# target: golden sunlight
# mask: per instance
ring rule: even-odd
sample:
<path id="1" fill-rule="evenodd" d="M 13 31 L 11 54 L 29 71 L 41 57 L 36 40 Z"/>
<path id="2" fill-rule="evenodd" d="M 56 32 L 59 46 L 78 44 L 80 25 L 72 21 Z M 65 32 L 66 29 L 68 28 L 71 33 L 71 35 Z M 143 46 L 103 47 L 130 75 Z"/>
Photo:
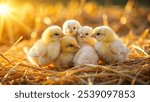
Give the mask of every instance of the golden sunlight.
<path id="1" fill-rule="evenodd" d="M 8 5 L 6 5 L 2 4 L 1 6 L 0 4 L 0 15 L 4 15 L 3 16 L 8 14 L 9 13 L 9 9 Z"/>

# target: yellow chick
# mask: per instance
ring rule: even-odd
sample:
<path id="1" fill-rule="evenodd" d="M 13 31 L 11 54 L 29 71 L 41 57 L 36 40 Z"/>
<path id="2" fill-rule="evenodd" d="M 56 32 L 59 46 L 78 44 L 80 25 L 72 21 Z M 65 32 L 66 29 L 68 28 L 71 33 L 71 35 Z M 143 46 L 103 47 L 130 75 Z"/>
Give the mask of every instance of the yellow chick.
<path id="1" fill-rule="evenodd" d="M 47 28 L 43 33 L 41 39 L 36 42 L 35 43 L 32 48 L 31 47 L 27 54 L 27 57 L 29 61 L 33 64 L 37 66 L 45 66 L 50 64 L 59 56 L 60 50 L 60 38 L 64 37 L 63 36 L 63 33 L 61 28 L 58 26 L 51 26 Z"/>
<path id="2" fill-rule="evenodd" d="M 79 28 L 77 38 L 78 41 L 80 46 L 88 45 L 93 46 L 95 45 L 97 41 L 96 40 L 95 38 L 91 37 L 93 33 L 93 28 L 88 26 L 83 26 Z"/>
<path id="3" fill-rule="evenodd" d="M 75 37 L 76 39 L 78 31 L 78 30 L 81 26 L 79 22 L 76 20 L 70 19 L 72 20 L 69 20 L 65 21 L 62 28 L 63 28 L 63 33 L 66 35 L 70 35 Z"/>
<path id="4" fill-rule="evenodd" d="M 123 62 L 127 60 L 128 56 L 129 49 L 128 49 L 118 37 L 114 31 L 109 27 L 107 26 L 98 26 L 100 27 L 96 27 L 93 32 L 95 34 L 93 35 L 97 40 L 98 42 L 94 45 L 96 46 L 94 46 L 99 55 L 100 58 L 105 62 L 109 64 L 110 64 L 114 62 Z"/>
<path id="5" fill-rule="evenodd" d="M 88 26 L 84 26 L 80 28 L 78 32 L 78 37 L 77 37 L 79 44 L 81 47 L 77 52 L 75 55 L 74 59 L 73 60 L 74 66 L 82 64 L 96 64 L 94 65 L 98 64 L 99 58 L 97 53 L 93 47 L 93 46 L 96 42 L 96 40 L 90 36 L 93 34 L 93 28 Z"/>
<path id="6" fill-rule="evenodd" d="M 75 55 L 73 60 L 74 66 L 84 64 L 92 64 L 97 65 L 99 60 L 98 54 L 97 53 L 93 47 L 91 46 L 84 46 L 80 48 Z"/>
<path id="7" fill-rule="evenodd" d="M 55 66 L 61 67 L 66 66 L 71 67 L 73 64 L 73 58 L 76 52 L 80 47 L 78 44 L 77 40 L 73 37 L 71 36 L 65 36 L 61 41 L 61 50 L 60 54 L 55 63 L 57 65 Z"/>

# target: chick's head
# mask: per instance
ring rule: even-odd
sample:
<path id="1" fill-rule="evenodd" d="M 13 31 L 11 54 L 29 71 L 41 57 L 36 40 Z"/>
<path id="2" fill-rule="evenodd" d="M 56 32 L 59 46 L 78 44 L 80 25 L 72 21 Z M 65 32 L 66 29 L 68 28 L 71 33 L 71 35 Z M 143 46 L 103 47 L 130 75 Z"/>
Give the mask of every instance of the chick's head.
<path id="1" fill-rule="evenodd" d="M 97 41 L 110 42 L 114 41 L 117 37 L 116 33 L 109 27 L 107 26 L 98 26 L 100 27 L 96 27 L 93 32 L 93 36 L 95 37 Z"/>
<path id="2" fill-rule="evenodd" d="M 79 22 L 76 20 L 69 20 L 65 21 L 65 23 L 63 25 L 63 33 L 66 35 L 76 36 L 78 32 L 78 30 L 81 26 Z"/>
<path id="3" fill-rule="evenodd" d="M 61 37 L 62 38 L 63 37 L 63 33 L 61 28 L 60 27 L 55 25 L 56 26 L 51 26 L 46 29 L 43 33 L 42 36 L 42 40 L 46 42 L 47 43 L 52 42 L 59 41 Z"/>
<path id="4" fill-rule="evenodd" d="M 81 27 L 78 31 L 79 37 L 82 39 L 90 38 L 93 32 L 93 28 L 88 26 L 85 26 Z"/>
<path id="5" fill-rule="evenodd" d="M 61 50 L 62 52 L 71 53 L 75 53 L 80 47 L 78 44 L 77 40 L 73 37 L 71 36 L 67 36 L 63 37 L 63 39 L 61 41 Z"/>

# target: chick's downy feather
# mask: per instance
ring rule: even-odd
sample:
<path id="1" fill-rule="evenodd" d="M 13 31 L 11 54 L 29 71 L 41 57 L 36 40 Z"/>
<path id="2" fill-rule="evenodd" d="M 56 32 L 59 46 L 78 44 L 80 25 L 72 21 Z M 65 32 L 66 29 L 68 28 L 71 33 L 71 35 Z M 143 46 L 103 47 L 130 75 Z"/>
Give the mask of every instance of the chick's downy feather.
<path id="1" fill-rule="evenodd" d="M 72 19 L 70 20 L 68 20 L 64 22 L 63 27 L 63 33 L 66 35 L 70 35 L 75 37 L 76 38 L 78 31 L 78 30 L 81 26 L 79 22 L 79 21 Z"/>
<path id="2" fill-rule="evenodd" d="M 83 48 L 82 46 L 76 54 L 73 60 L 74 66 L 82 64 L 93 64 L 97 65 L 99 60 L 98 54 L 97 53 L 94 49 L 93 47 L 89 46 L 83 46 Z"/>
<path id="3" fill-rule="evenodd" d="M 129 50 L 117 36 L 113 30 L 109 27 L 105 26 L 99 26 L 101 27 L 96 27 L 94 30 L 94 35 L 98 42 L 95 44 L 95 48 L 99 55 L 101 59 L 105 62 L 111 64 L 109 63 L 118 62 L 124 62 L 126 59 L 127 61 L 128 55 Z"/>
<path id="4" fill-rule="evenodd" d="M 79 46 L 75 38 L 71 36 L 65 36 L 61 41 L 61 50 L 60 54 L 55 63 L 56 66 L 61 67 L 66 66 L 71 67 L 73 62 L 72 63 L 74 55 L 79 48 Z"/>
<path id="5" fill-rule="evenodd" d="M 93 33 L 93 28 L 92 28 L 88 26 L 84 26 L 80 28 L 78 32 L 78 41 L 81 47 L 75 55 L 74 60 L 73 58 L 74 66 L 82 64 L 96 64 L 94 65 L 98 64 L 98 62 L 99 58 L 97 53 L 93 47 L 94 44 L 96 43 L 94 37 L 93 40 L 91 36 Z"/>
<path id="6" fill-rule="evenodd" d="M 88 26 L 83 26 L 79 28 L 77 38 L 78 41 L 80 46 L 86 46 L 84 45 L 94 46 L 96 42 L 97 42 L 95 38 L 91 37 L 93 33 L 93 28 Z"/>
<path id="7" fill-rule="evenodd" d="M 58 56 L 60 51 L 60 39 L 63 35 L 61 28 L 57 26 L 52 26 L 48 27 L 44 32 L 43 31 L 42 38 L 36 42 L 35 43 L 31 48 L 27 54 L 27 57 L 29 61 L 33 64 L 37 66 L 43 66 L 51 64 Z"/>

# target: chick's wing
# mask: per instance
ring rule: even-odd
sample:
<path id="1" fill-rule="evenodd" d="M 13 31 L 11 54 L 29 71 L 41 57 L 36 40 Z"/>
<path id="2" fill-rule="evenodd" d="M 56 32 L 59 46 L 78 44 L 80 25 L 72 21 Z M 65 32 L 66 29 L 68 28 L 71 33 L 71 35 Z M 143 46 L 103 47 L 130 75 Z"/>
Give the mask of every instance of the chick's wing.
<path id="1" fill-rule="evenodd" d="M 116 39 L 113 43 L 110 44 L 110 51 L 114 54 L 119 55 L 120 54 L 127 53 L 129 51 L 127 47 L 122 43 L 120 39 Z"/>
<path id="2" fill-rule="evenodd" d="M 28 54 L 31 56 L 36 57 L 45 56 L 47 51 L 45 44 L 40 40 L 38 40 L 31 49 L 30 49 Z"/>

